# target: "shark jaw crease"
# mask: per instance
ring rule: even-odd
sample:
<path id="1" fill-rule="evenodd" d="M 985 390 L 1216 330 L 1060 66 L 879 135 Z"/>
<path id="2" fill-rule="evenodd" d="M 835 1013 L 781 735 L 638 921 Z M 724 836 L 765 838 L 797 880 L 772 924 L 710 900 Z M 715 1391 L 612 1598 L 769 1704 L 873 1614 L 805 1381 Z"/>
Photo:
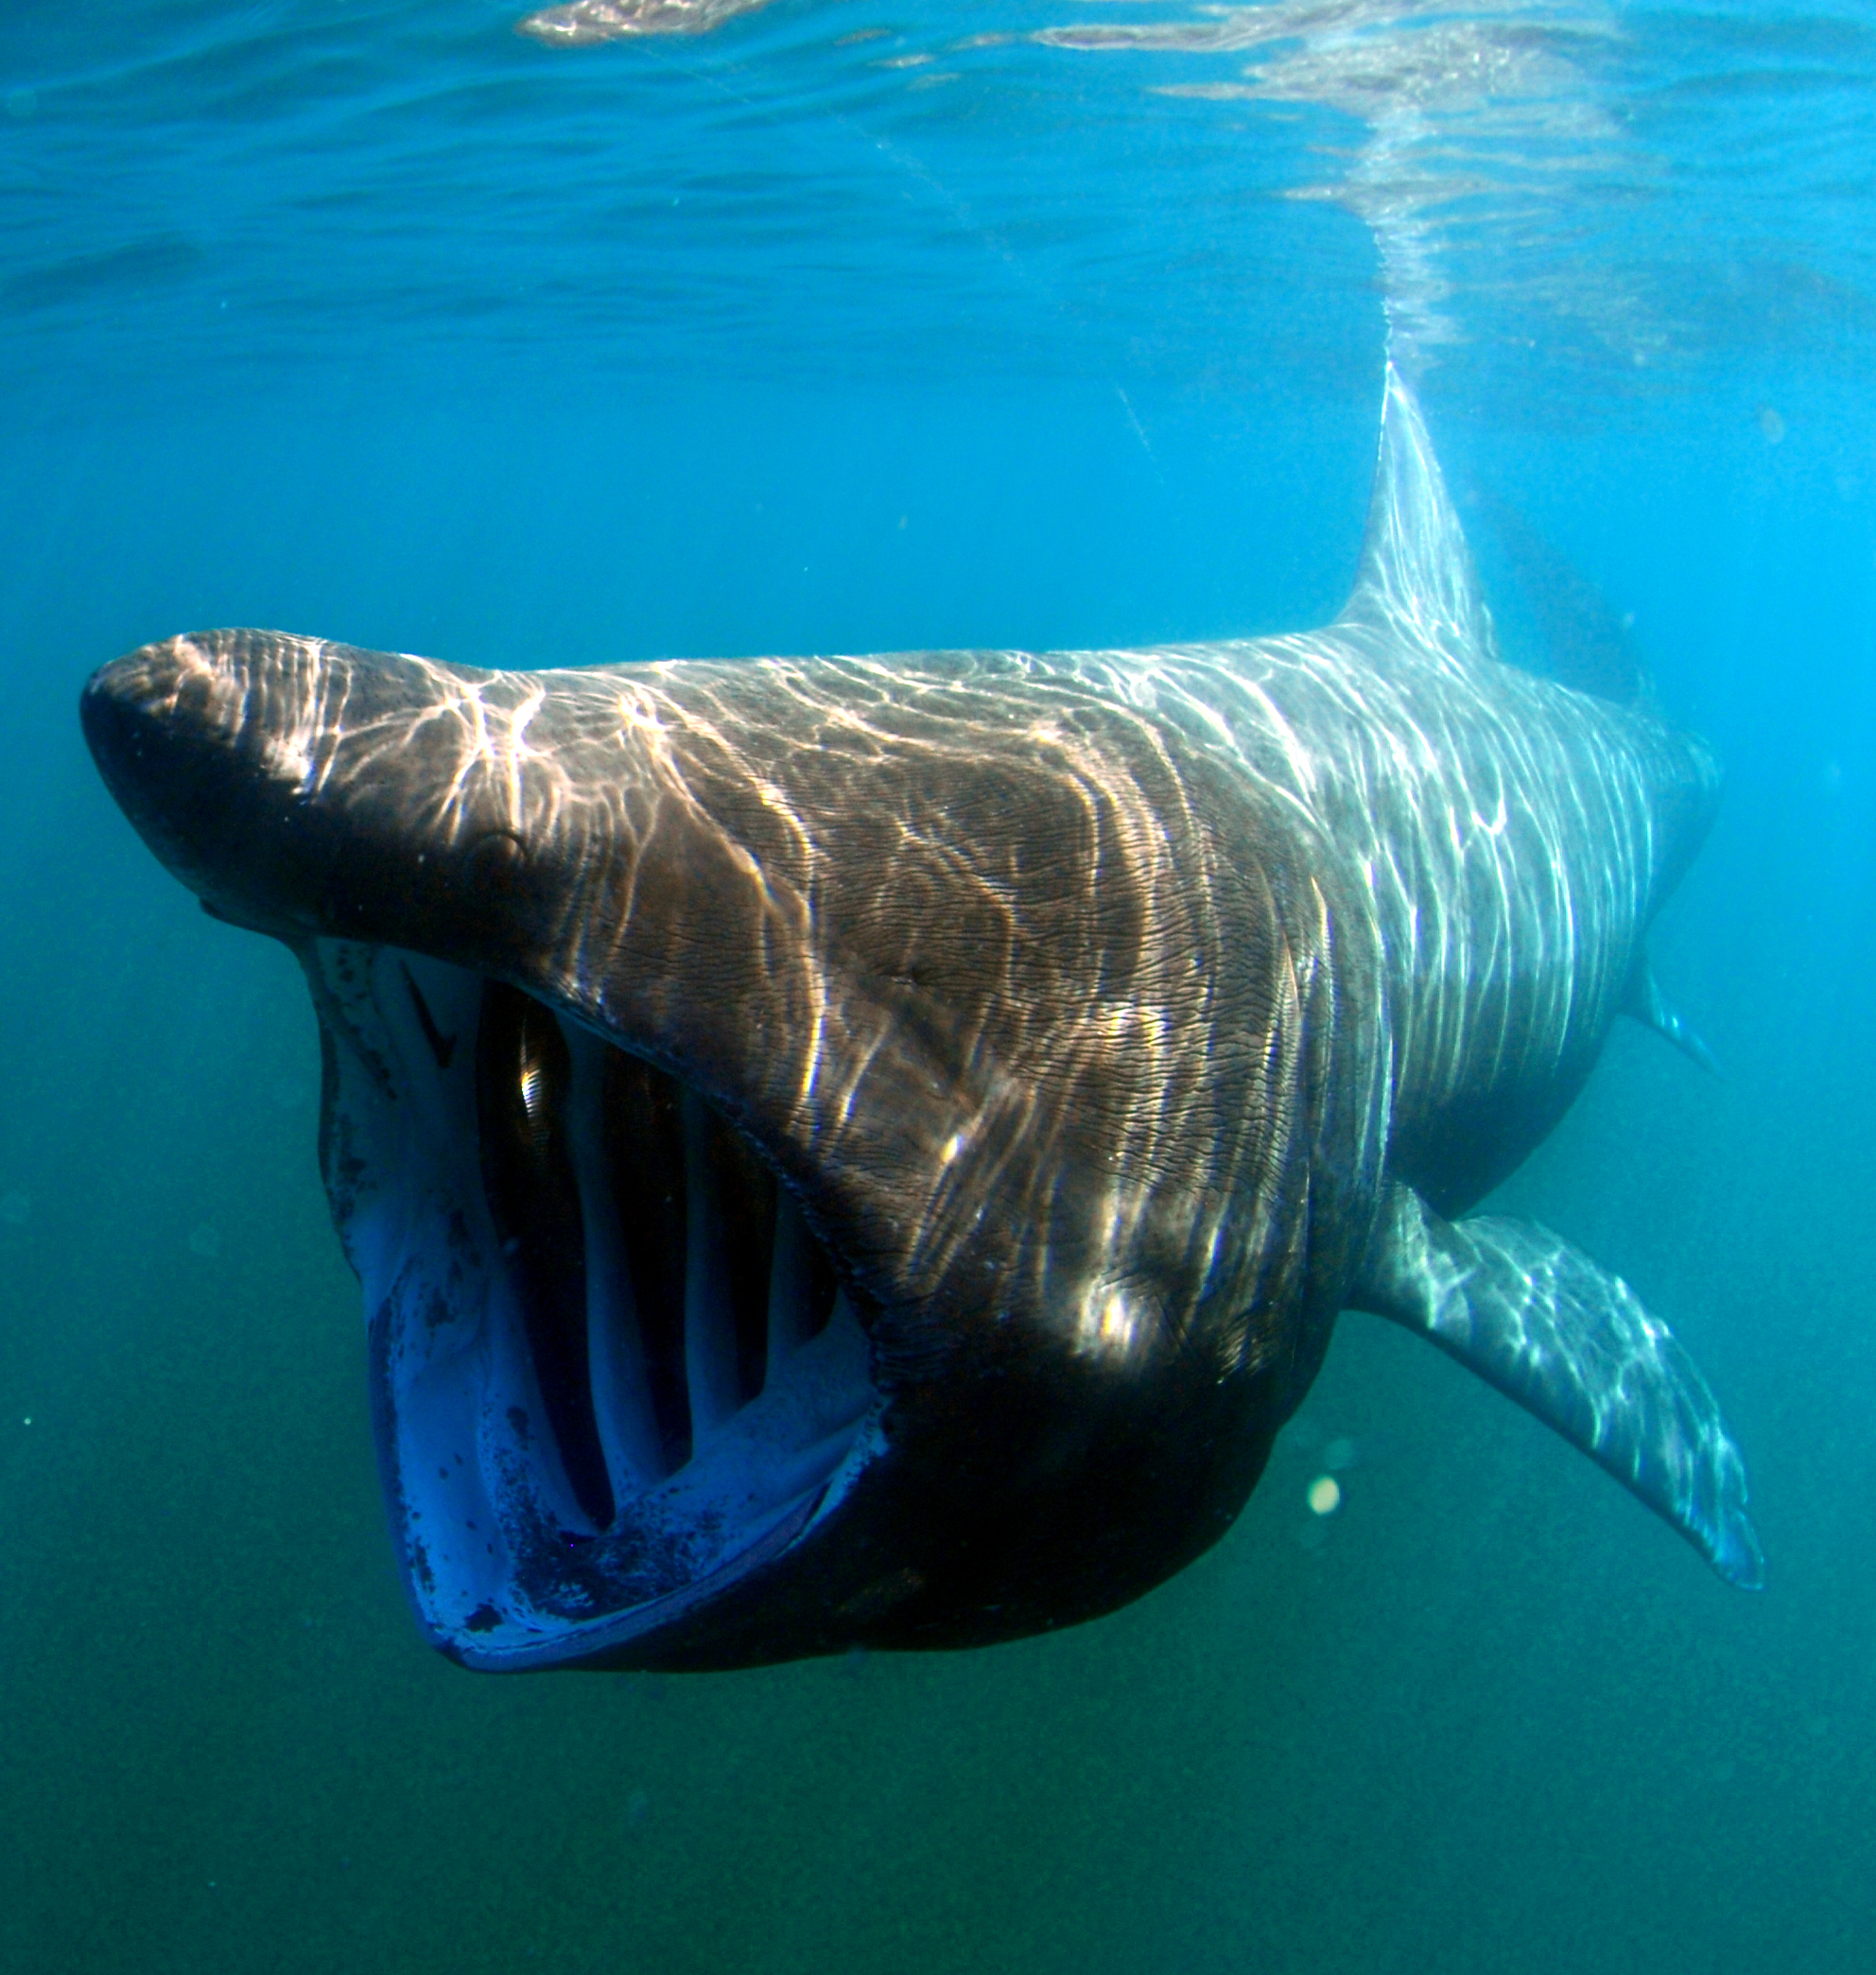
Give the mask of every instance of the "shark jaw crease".
<path id="1" fill-rule="evenodd" d="M 745 1137 L 681 1083 L 515 988 L 445 962 L 391 946 L 320 938 L 300 951 L 320 1017 L 324 1065 L 320 1158 L 337 1228 L 364 1291 L 378 1456 L 401 1567 L 418 1621 L 434 1646 L 472 1668 L 518 1670 L 657 1654 L 656 1637 L 786 1551 L 832 1513 L 878 1448 L 879 1395 L 855 1302 L 795 1204 Z"/>

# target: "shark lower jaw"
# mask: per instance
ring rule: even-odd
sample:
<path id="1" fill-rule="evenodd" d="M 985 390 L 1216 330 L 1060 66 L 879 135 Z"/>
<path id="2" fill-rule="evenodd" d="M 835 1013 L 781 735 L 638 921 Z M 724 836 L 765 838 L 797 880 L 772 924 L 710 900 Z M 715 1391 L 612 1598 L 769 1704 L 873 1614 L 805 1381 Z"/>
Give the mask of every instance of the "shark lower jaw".
<path id="1" fill-rule="evenodd" d="M 880 1444 L 868 1340 L 829 1256 L 752 1143 L 685 1084 L 513 987 L 396 947 L 319 940 L 303 952 L 321 1016 L 326 1065 L 321 1154 L 334 1219 L 366 1293 L 375 1432 L 393 1533 L 418 1620 L 434 1645 L 464 1664 L 485 1670 L 668 1662 L 674 1639 L 709 1653 L 712 1607 L 793 1551 L 833 1513 Z"/>

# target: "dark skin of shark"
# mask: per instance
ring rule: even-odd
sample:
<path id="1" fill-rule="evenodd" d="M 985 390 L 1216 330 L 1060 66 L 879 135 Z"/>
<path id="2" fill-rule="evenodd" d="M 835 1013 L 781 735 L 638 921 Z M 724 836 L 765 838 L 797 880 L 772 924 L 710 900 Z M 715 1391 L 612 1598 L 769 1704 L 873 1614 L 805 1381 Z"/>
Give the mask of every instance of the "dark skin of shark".
<path id="1" fill-rule="evenodd" d="M 82 717 L 99 769 L 133 823 L 212 911 L 299 948 L 331 1034 L 347 1024 L 337 968 L 388 946 L 508 984 L 669 1073 L 742 1134 L 792 1192 L 863 1323 L 881 1440 L 824 1517 L 803 1506 L 644 1620 L 602 1555 L 510 1522 L 520 1618 L 418 1609 L 440 1646 L 476 1664 L 530 1664 L 534 1620 L 563 1624 L 554 1664 L 722 1668 L 862 1645 L 972 1646 L 1095 1617 L 1138 1596 L 1213 1543 L 1238 1513 L 1350 1302 L 1412 1327 L 1565 1433 L 1743 1585 L 1761 1581 L 1739 1459 L 1697 1369 L 1625 1286 L 1542 1228 L 1488 1218 L 1450 1221 L 1514 1169 L 1571 1102 L 1644 969 L 1643 934 L 1707 828 L 1717 781 L 1707 751 L 1656 720 L 1503 667 L 1418 414 L 1391 374 L 1367 546 L 1354 598 L 1333 625 L 1305 635 L 1127 653 L 939 653 L 489 673 L 263 632 L 217 632 L 144 648 L 93 678 Z M 414 1580 L 428 1568 L 398 1464 L 393 1331 L 423 1314 L 394 1284 L 373 1320 L 373 1389 L 391 1513 Z M 541 1182 L 516 1166 L 500 1187 L 544 1269 Z M 328 1143 L 325 1177 L 342 1239 L 357 1197 L 346 1148 Z M 448 1042 L 425 1013 L 417 1048 L 442 1071 Z M 520 1659 L 476 1644 L 495 1624 L 518 1628 Z M 585 1596 L 616 1636 L 570 1632 Z M 578 1388 L 578 1338 L 552 1346 Z M 607 1493 L 589 1447 L 585 1496 Z"/>
<path id="2" fill-rule="evenodd" d="M 749 1135 L 795 1191 L 865 1311 L 892 1453 L 865 1472 L 840 1516 L 675 1624 L 597 1664 L 725 1667 L 860 1644 L 966 1646 L 1106 1612 L 1181 1568 L 1229 1527 L 1317 1366 L 1369 1241 L 1384 1166 L 1450 1213 L 1515 1166 L 1574 1095 L 1614 1014 L 1642 928 L 1703 827 L 1712 777 L 1701 751 L 1651 721 L 1508 672 L 1483 684 L 1432 659 L 1364 679 L 1359 611 L 1329 664 L 1318 638 L 1145 655 L 1160 689 L 1126 696 L 1118 655 L 935 654 L 893 660 L 680 664 L 582 673 L 489 674 L 263 632 L 218 632 L 148 648 L 103 670 L 86 692 L 85 729 L 108 783 L 157 852 L 219 915 L 281 936 L 392 943 L 512 982 L 680 1075 Z M 1192 714 L 1222 663 L 1233 668 L 1246 716 L 1220 735 Z M 1574 930 L 1566 952 L 1537 953 L 1521 918 L 1559 901 Z M 1455 846 L 1458 812 L 1485 818 L 1490 858 Z M 1417 773 L 1398 768 L 1432 734 Z"/>
<path id="3" fill-rule="evenodd" d="M 659 1664 L 733 1664 L 846 1646 L 971 1644 L 1069 1622 L 1120 1605 L 1210 1545 L 1236 1516 L 1323 1348 L 1373 1187 L 1367 1106 L 1329 1100 L 1375 1077 L 1360 1048 L 1375 1025 L 1330 1019 L 1337 924 L 1364 916 L 1327 902 L 1314 858 L 1183 737 L 1063 681 L 1053 746 L 1008 697 L 1021 671 L 997 657 L 939 659 L 896 681 L 872 667 L 699 665 L 599 675 L 493 675 L 239 632 L 150 648 L 101 674 L 85 699 L 86 729 L 109 783 L 160 855 L 221 915 L 286 937 L 396 941 L 575 1008 L 698 1087 L 754 1139 L 795 1190 L 867 1310 L 894 1457 L 864 1476 L 838 1522 L 724 1596 L 696 1637 L 661 1643 Z M 464 774 L 464 708 L 478 724 L 526 736 L 527 768 Z M 1311 1169 L 1319 1203 L 1348 1196 L 1332 1216 L 1297 1211 Z M 293 733 L 315 736 L 308 759 L 282 748 Z"/>

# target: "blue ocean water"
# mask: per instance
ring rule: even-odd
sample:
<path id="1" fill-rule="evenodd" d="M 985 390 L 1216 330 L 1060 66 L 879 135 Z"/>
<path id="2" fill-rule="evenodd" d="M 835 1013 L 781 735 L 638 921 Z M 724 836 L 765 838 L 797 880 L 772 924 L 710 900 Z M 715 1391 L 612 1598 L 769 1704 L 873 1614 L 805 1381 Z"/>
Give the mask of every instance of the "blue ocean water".
<path id="1" fill-rule="evenodd" d="M 1034 0 L 941 8 L 778 0 L 703 32 L 557 46 L 517 34 L 514 0 L 15 3 L 0 41 L 0 609 L 9 703 L 0 925 L 0 1966 L 23 1969 L 1115 1970 L 1847 1970 L 1876 1966 L 1876 1352 L 1870 990 L 1876 949 L 1876 29 L 1861 6 Z M 1418 387 L 1511 651 L 1542 666 L 1571 641 L 1628 641 L 1667 713 L 1713 738 L 1729 769 L 1722 821 L 1654 938 L 1659 969 L 1726 1064 L 1722 1081 L 1624 1027 L 1572 1116 L 1502 1196 L 1620 1268 L 1695 1351 L 1746 1449 L 1771 1582 L 1735 1594 L 1581 1458 L 1414 1339 L 1355 1315 L 1233 1534 L 1162 1591 L 1077 1633 L 967 1655 L 868 1658 L 717 1676 L 470 1677 L 421 1646 L 391 1568 L 365 1413 L 363 1329 L 314 1169 L 319 1056 L 302 983 L 283 952 L 203 918 L 117 816 L 83 753 L 73 705 L 92 667 L 153 636 L 252 622 L 491 666 L 956 645 L 1103 646 L 1309 626 L 1333 615 L 1354 572 L 1388 340 Z M 1304 1491 L 1330 1464 L 1344 1502 L 1317 1519 Z"/>

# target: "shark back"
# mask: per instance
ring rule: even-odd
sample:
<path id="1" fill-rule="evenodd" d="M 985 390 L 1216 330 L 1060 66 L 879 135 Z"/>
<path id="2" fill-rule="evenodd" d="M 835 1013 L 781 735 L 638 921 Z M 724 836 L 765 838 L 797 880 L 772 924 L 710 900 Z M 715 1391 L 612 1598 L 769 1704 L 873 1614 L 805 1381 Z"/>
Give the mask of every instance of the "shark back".
<path id="1" fill-rule="evenodd" d="M 1179 703 L 1323 840 L 1348 877 L 1344 894 L 1364 902 L 1381 976 L 1390 1051 L 1386 1168 L 1443 1211 L 1459 1211 L 1505 1178 L 1572 1100 L 1642 970 L 1645 930 L 1705 836 L 1718 789 L 1717 766 L 1705 745 L 1646 713 L 1576 692 L 1502 663 L 1468 547 L 1419 413 L 1398 375 L 1390 371 L 1372 504 L 1358 580 L 1344 613 L 1319 632 L 1156 653 L 1162 704 Z"/>

